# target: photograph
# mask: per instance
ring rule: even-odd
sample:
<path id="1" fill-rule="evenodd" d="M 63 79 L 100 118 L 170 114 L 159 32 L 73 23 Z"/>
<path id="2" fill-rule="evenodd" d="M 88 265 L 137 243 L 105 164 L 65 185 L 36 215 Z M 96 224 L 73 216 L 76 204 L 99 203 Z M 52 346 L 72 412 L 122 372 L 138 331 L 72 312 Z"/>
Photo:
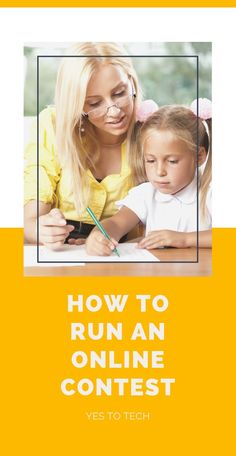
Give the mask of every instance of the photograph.
<path id="1" fill-rule="evenodd" d="M 211 199 L 212 138 L 211 65 L 211 42 L 118 43 L 114 42 L 81 42 L 76 43 L 26 43 L 24 47 L 25 79 L 24 108 L 25 161 L 24 166 L 24 255 L 25 275 L 125 275 L 129 276 L 182 275 L 211 275 L 211 234 L 212 222 Z"/>

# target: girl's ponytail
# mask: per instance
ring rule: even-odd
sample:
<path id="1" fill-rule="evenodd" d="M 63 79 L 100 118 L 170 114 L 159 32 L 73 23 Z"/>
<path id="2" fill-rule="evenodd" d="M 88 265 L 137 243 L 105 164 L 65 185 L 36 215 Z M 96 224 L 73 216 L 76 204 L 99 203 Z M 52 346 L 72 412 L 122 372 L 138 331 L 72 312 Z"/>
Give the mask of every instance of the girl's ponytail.
<path id="1" fill-rule="evenodd" d="M 206 149 L 207 153 L 207 159 L 202 176 L 200 178 L 199 195 L 200 193 L 200 213 L 203 219 L 204 220 L 207 216 L 207 209 L 206 202 L 208 189 L 212 179 L 212 133 L 211 135 L 212 129 L 212 119 L 208 119 L 203 121 L 203 123 L 206 129 L 206 133 L 208 137 L 208 148 Z"/>
<path id="2" fill-rule="evenodd" d="M 199 98 L 194 100 L 191 104 L 190 108 L 193 113 L 199 118 L 198 133 L 198 147 L 203 146 L 207 153 L 207 161 L 202 175 L 200 178 L 199 192 L 200 194 L 200 213 L 204 221 L 207 216 L 207 211 L 206 202 L 208 189 L 211 182 L 212 176 L 212 103 L 210 99 L 204 98 Z M 202 134 L 203 128 L 204 126 L 204 134 Z"/>

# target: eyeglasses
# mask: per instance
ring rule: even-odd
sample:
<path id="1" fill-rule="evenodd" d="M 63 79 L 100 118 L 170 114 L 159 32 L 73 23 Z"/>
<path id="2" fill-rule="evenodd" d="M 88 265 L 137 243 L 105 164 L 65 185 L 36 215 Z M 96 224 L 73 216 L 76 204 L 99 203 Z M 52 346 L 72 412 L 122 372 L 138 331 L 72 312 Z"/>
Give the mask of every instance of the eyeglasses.
<path id="1" fill-rule="evenodd" d="M 99 102 L 99 106 L 95 107 L 89 111 L 87 112 L 83 112 L 83 115 L 87 117 L 92 120 L 94 120 L 98 118 L 106 116 L 111 108 L 116 107 L 117 109 L 121 109 L 124 108 L 130 104 L 131 100 L 135 97 L 137 96 L 132 87 L 132 93 L 127 93 L 127 89 L 123 89 L 119 94 L 119 92 L 113 96 L 118 98 L 116 102 L 108 107 L 103 101 Z"/>

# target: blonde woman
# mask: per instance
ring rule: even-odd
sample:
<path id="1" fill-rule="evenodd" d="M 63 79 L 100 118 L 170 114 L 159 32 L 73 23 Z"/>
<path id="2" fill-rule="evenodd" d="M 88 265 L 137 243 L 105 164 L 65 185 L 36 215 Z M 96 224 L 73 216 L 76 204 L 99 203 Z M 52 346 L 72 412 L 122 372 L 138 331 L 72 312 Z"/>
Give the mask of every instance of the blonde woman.
<path id="1" fill-rule="evenodd" d="M 55 94 L 55 107 L 48 107 L 39 115 L 39 242 L 53 249 L 58 249 L 64 242 L 79 243 L 78 238 L 86 238 L 93 227 L 92 221 L 86 211 L 87 205 L 91 208 L 98 219 L 102 220 L 112 216 L 117 210 L 114 202 L 124 198 L 135 182 L 135 169 L 132 175 L 129 163 L 130 149 L 134 141 L 135 107 L 140 97 L 137 77 L 131 61 L 123 47 L 113 43 L 81 43 L 74 46 L 62 61 L 58 73 Z M 36 228 L 37 208 L 37 174 L 36 143 L 34 138 L 26 148 L 25 190 L 25 240 L 33 244 L 37 238 Z"/>

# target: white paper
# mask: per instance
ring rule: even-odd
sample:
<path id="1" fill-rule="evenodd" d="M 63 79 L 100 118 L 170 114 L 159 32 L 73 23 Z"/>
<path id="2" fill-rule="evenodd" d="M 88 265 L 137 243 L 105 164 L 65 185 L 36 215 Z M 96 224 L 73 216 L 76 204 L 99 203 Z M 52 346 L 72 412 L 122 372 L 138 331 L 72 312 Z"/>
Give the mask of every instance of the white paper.
<path id="1" fill-rule="evenodd" d="M 39 246 L 39 259 L 40 263 L 37 263 L 37 246 L 24 246 L 24 261 L 25 267 L 38 266 L 61 266 L 62 262 L 64 266 L 84 265 L 84 262 L 154 262 L 160 260 L 157 258 L 148 251 L 144 249 L 139 249 L 136 247 L 137 243 L 125 243 L 123 244 L 119 244 L 117 248 L 121 257 L 119 257 L 114 253 L 109 256 L 92 256 L 87 254 L 84 245 L 76 246 L 65 245 L 58 251 L 52 251 L 43 246 Z M 66 263 L 66 261 L 71 262 L 75 263 Z M 56 263 L 49 263 L 54 262 Z"/>
<path id="2" fill-rule="evenodd" d="M 75 265 L 75 263 L 64 263 L 67 261 L 80 261 L 78 258 L 78 246 L 63 245 L 62 249 L 55 251 L 50 250 L 43 246 L 39 246 L 39 258 L 40 264 L 37 260 L 37 246 L 24 246 L 24 267 L 34 267 L 36 266 L 41 267 L 52 267 L 60 266 L 61 268 L 63 262 L 63 266 L 71 266 Z M 76 263 L 77 266 L 83 266 L 85 263 Z"/>
<path id="3" fill-rule="evenodd" d="M 86 253 L 84 245 L 78 246 L 78 255 L 79 259 L 83 261 L 98 262 L 154 262 L 160 260 L 157 258 L 148 251 L 144 249 L 140 249 L 136 247 L 138 243 L 123 243 L 118 245 L 117 249 L 121 257 L 118 257 L 114 252 L 109 256 L 91 256 Z"/>

